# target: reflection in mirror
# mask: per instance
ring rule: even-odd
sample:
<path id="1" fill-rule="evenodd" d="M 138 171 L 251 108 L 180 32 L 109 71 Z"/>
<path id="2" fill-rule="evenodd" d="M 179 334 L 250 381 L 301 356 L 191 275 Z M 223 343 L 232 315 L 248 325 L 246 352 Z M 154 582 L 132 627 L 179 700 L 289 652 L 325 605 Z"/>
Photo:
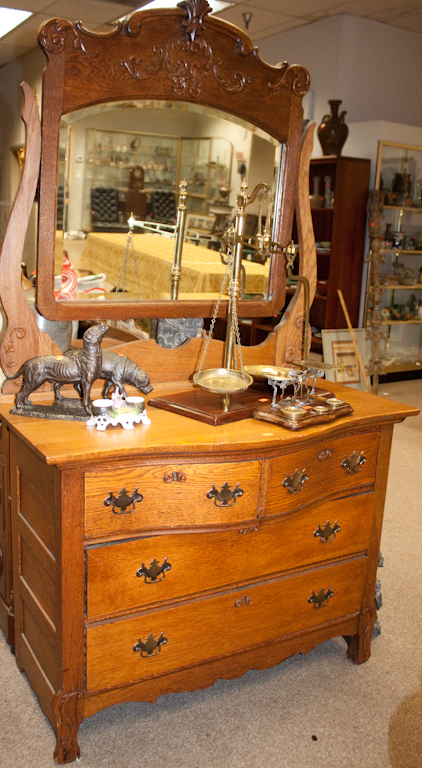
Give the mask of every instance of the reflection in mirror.
<path id="1" fill-rule="evenodd" d="M 242 119 L 201 105 L 178 102 L 152 101 L 130 101 L 92 106 L 62 116 L 60 129 L 55 278 L 56 300 L 160 300 L 170 299 L 179 185 L 186 179 L 186 223 L 181 262 L 182 273 L 178 289 L 178 299 L 215 297 L 219 293 L 225 268 L 219 253 L 222 233 L 229 225 L 236 210 L 236 198 L 241 184 L 245 179 L 251 192 L 257 183 L 266 183 L 275 195 L 280 161 L 280 145 L 272 136 Z M 245 246 L 243 257 L 244 298 L 261 298 L 267 294 L 269 261 Z M 245 235 L 253 235 L 265 221 L 267 206 L 262 211 L 258 199 L 248 207 Z M 131 234 L 128 223 L 131 214 L 137 221 Z"/>

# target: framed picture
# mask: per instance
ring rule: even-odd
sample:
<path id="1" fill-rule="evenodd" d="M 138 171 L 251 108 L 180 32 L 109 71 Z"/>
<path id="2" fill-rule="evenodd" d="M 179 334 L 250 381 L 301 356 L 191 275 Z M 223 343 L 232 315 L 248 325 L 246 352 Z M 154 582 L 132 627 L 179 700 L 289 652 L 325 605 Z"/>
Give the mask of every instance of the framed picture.
<path id="1" fill-rule="evenodd" d="M 215 221 L 215 215 L 188 214 L 187 219 L 187 229 L 196 229 L 208 232 L 211 232 L 213 226 Z"/>
<path id="2" fill-rule="evenodd" d="M 326 372 L 325 380 L 341 383 L 357 389 L 366 390 L 366 386 L 362 374 L 352 340 L 351 335 L 348 329 L 322 329 L 322 345 L 324 362 L 330 364 L 337 366 L 337 368 Z M 354 329 L 357 346 L 363 362 L 366 367 L 368 360 L 366 333 L 365 329 Z"/>

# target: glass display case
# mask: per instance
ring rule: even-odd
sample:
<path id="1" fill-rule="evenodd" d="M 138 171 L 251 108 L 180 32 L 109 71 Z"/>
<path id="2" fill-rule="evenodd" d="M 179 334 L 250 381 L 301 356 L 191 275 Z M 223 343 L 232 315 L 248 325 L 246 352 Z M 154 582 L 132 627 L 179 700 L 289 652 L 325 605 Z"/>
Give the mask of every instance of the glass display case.
<path id="1" fill-rule="evenodd" d="M 380 283 L 383 289 L 381 297 L 381 314 L 384 336 L 384 348 L 382 352 L 385 365 L 385 373 L 419 369 L 422 364 L 422 147 L 379 141 L 376 186 L 381 192 L 381 200 L 384 207 L 381 243 Z M 371 309 L 370 292 L 368 290 L 366 312 L 368 326 L 370 322 Z M 370 272 L 369 283 L 373 280 Z"/>
<path id="2" fill-rule="evenodd" d="M 220 188 L 229 186 L 232 158 L 232 143 L 224 138 L 188 138 L 169 135 L 159 135 L 109 130 L 87 129 L 86 134 L 85 168 L 84 173 L 84 207 L 83 228 L 88 230 L 90 226 L 90 198 L 92 186 L 113 187 L 118 189 L 123 211 L 125 194 L 128 189 L 131 169 L 135 166 L 141 166 L 144 171 L 144 190 L 147 194 L 154 190 L 177 192 L 180 181 L 186 179 L 188 183 L 187 208 L 190 213 L 208 214 L 209 205 L 218 201 Z"/>
<path id="3" fill-rule="evenodd" d="M 144 170 L 144 189 L 147 193 L 153 190 L 176 191 L 179 177 L 179 137 L 163 135 L 159 136 L 139 133 L 107 130 L 87 129 L 86 134 L 84 201 L 84 216 L 83 227 L 89 230 L 90 200 L 91 188 L 97 186 L 118 188 L 123 208 L 125 194 L 129 186 L 130 171 L 135 166 L 141 166 Z"/>

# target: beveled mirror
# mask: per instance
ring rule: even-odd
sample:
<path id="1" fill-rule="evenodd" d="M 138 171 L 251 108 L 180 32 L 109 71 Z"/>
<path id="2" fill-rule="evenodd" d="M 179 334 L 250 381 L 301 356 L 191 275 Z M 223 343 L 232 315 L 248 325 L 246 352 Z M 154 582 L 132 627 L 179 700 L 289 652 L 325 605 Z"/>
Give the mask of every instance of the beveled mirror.
<path id="1" fill-rule="evenodd" d="M 207 0 L 186 0 L 173 10 L 138 11 L 105 34 L 94 33 L 62 19 L 52 19 L 43 25 L 38 36 L 48 61 L 44 73 L 37 280 L 37 308 L 45 318 L 59 320 L 103 318 L 116 319 L 159 317 L 212 317 L 222 273 L 219 253 L 203 245 L 183 244 L 182 275 L 192 262 L 195 275 L 180 291 L 178 300 L 170 300 L 171 243 L 165 237 L 139 232 L 136 253 L 128 253 L 150 285 L 143 283 L 138 291 L 108 293 L 100 299 L 79 293 L 71 302 L 56 296 L 54 282 L 64 245 L 62 232 L 81 229 L 87 236 L 83 242 L 83 264 L 95 272 L 104 264 L 110 283 L 116 284 L 128 252 L 128 228 L 125 218 L 120 216 L 115 248 L 105 263 L 99 253 L 104 244 L 93 228 L 91 189 L 115 187 L 131 201 L 129 191 L 143 187 L 146 199 L 156 189 L 171 191 L 177 205 L 177 186 L 184 176 L 188 182 L 188 226 L 209 225 L 222 201 L 220 192 L 234 195 L 245 174 L 251 190 L 261 180 L 274 188 L 272 239 L 283 249 L 291 238 L 295 190 L 303 117 L 302 98 L 309 88 L 309 75 L 304 68 L 284 63 L 275 68 L 263 62 L 244 32 L 211 15 Z M 245 262 L 247 298 L 241 299 L 238 312 L 243 316 L 267 316 L 279 311 L 285 302 L 285 257 L 280 249 L 264 265 Z M 222 301 L 220 315 L 227 313 L 227 301 Z M 198 271 L 205 279 L 195 284 Z M 245 151 L 245 140 L 255 153 Z M 65 149 L 70 140 L 71 154 Z"/>

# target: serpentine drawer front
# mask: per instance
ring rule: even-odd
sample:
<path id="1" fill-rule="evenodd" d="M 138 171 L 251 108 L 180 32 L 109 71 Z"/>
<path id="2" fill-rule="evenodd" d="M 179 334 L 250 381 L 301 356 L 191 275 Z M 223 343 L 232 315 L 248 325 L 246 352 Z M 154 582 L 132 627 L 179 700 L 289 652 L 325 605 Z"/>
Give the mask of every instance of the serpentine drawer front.
<path id="1" fill-rule="evenodd" d="M 290 509 L 341 493 L 357 492 L 360 487 L 374 484 L 379 437 L 378 432 L 369 433 L 322 440 L 311 447 L 272 459 L 270 463 L 270 473 L 267 503 L 267 515 L 275 515 Z"/>
<path id="2" fill-rule="evenodd" d="M 219 524 L 254 519 L 257 514 L 261 467 L 261 461 L 196 464 L 180 464 L 176 460 L 174 464 L 123 468 L 86 473 L 85 484 L 85 535 L 89 536 L 176 527 Z"/>
<path id="3" fill-rule="evenodd" d="M 87 626 L 86 689 L 92 691 L 149 678 L 155 675 L 227 655 L 294 632 L 315 627 L 343 617 L 355 615 L 360 610 L 366 562 L 366 557 L 358 557 L 335 565 L 312 569 L 288 577 L 235 590 L 204 599 L 198 599 L 156 611 L 145 612 L 127 619 Z"/>
<path id="4" fill-rule="evenodd" d="M 132 610 L 172 599 L 229 586 L 241 582 L 278 574 L 288 570 L 366 551 L 371 531 L 374 498 L 372 493 L 325 503 L 313 510 L 300 511 L 285 520 L 219 532 L 171 534 L 153 536 L 112 544 L 87 547 L 87 617 L 91 619 Z"/>

